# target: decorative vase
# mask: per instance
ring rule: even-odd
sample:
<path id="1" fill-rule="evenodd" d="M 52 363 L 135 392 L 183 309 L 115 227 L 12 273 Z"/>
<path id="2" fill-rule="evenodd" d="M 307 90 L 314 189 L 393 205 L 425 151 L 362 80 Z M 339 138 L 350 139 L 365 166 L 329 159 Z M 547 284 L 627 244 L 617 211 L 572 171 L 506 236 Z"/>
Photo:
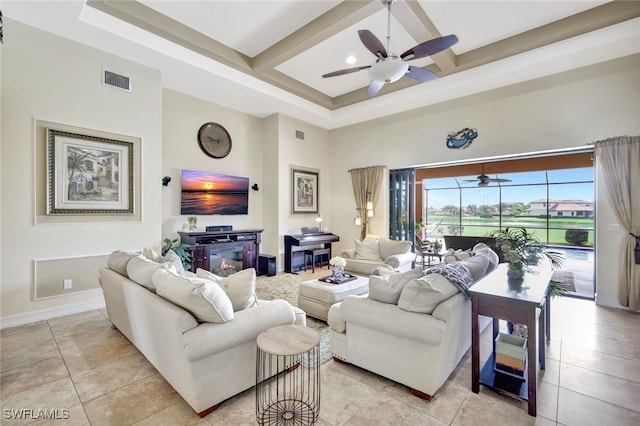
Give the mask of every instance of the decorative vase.
<path id="1" fill-rule="evenodd" d="M 342 266 L 333 266 L 332 269 L 332 274 L 333 278 L 337 281 L 341 281 L 343 278 L 344 271 L 344 267 Z"/>
<path id="2" fill-rule="evenodd" d="M 510 265 L 507 271 L 507 275 L 509 279 L 514 279 L 514 280 L 518 279 L 522 279 L 524 276 L 524 271 L 523 267 L 512 269 Z"/>

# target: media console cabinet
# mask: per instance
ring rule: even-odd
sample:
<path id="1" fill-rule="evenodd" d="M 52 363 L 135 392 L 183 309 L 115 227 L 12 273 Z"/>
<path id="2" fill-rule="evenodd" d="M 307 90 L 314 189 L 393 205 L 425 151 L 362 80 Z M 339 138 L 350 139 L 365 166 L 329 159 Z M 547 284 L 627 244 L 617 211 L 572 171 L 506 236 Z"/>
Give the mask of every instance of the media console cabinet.
<path id="1" fill-rule="evenodd" d="M 197 268 L 201 268 L 221 276 L 226 276 L 243 269 L 252 268 L 258 268 L 259 248 L 263 229 L 246 229 L 244 230 L 201 232 L 179 232 L 181 243 L 189 245 L 193 259 L 191 271 L 195 272 Z"/>

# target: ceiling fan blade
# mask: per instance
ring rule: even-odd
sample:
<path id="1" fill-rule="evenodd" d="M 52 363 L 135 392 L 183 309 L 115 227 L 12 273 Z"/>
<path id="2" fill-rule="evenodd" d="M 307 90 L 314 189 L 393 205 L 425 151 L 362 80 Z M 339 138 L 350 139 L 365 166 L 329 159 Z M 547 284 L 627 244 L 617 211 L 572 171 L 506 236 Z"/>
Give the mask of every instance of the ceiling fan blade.
<path id="1" fill-rule="evenodd" d="M 360 71 L 372 67 L 369 65 L 365 66 L 355 67 L 352 68 L 344 69 L 336 71 L 322 75 L 323 78 L 325 78 L 343 75 Z"/>
<path id="2" fill-rule="evenodd" d="M 379 91 L 384 85 L 384 82 L 378 81 L 373 79 L 369 86 L 367 91 L 367 95 L 371 97 L 372 96 L 376 95 Z"/>
<path id="3" fill-rule="evenodd" d="M 377 57 L 380 58 L 387 58 L 387 53 L 385 48 L 381 41 L 372 33 L 368 30 L 358 30 L 358 34 L 362 43 L 363 43 L 365 47 Z"/>
<path id="4" fill-rule="evenodd" d="M 400 57 L 405 60 L 413 60 L 429 56 L 440 52 L 450 47 L 459 41 L 456 35 L 448 35 L 446 36 L 437 38 L 423 42 L 403 53 Z"/>
<path id="5" fill-rule="evenodd" d="M 510 179 L 498 178 L 489 178 L 488 181 L 495 182 L 511 182 L 511 180 Z"/>
<path id="6" fill-rule="evenodd" d="M 438 79 L 441 77 L 431 71 L 419 67 L 409 66 L 408 72 L 407 72 L 406 76 L 417 81 L 422 82 L 426 82 Z"/>

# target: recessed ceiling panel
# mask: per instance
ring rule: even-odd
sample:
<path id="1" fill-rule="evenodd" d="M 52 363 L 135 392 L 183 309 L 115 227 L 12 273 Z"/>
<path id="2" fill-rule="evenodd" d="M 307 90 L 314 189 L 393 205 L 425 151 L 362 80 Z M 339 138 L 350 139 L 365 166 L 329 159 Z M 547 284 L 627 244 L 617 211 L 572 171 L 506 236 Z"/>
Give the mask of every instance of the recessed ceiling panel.
<path id="1" fill-rule="evenodd" d="M 367 70 L 330 78 L 322 78 L 323 74 L 347 68 L 372 65 L 376 62 L 376 58 L 361 42 L 358 33 L 359 29 L 369 29 L 386 47 L 387 25 L 387 11 L 381 6 L 381 11 L 340 32 L 321 43 L 296 56 L 280 65 L 276 69 L 301 82 L 332 97 L 338 96 L 369 85 L 371 80 Z M 424 40 L 416 41 L 392 16 L 391 21 L 391 51 L 398 55 L 413 47 Z M 411 61 L 409 65 L 423 67 L 433 62 L 428 58 Z M 350 55 L 356 59 L 352 64 L 345 62 Z"/>
<path id="2" fill-rule="evenodd" d="M 451 48 L 455 54 L 460 54 L 498 41 L 592 8 L 609 1 L 439 1 L 417 0 L 434 24 L 442 34 L 456 34 L 460 41 Z"/>
<path id="3" fill-rule="evenodd" d="M 228 0 L 206 1 L 175 1 L 141 0 L 145 5 L 226 45 L 250 57 L 255 56 L 293 32 L 334 7 L 341 2 L 340 0 L 266 1 L 237 1 Z"/>

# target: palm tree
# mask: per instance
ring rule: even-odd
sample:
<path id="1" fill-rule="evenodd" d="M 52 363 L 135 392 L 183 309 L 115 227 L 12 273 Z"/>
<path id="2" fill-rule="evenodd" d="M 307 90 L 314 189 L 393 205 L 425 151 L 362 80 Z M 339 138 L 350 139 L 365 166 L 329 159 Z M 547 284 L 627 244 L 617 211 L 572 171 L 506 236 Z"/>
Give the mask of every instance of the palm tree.
<path id="1" fill-rule="evenodd" d="M 70 147 L 68 151 L 68 171 L 69 175 L 68 188 L 68 192 L 67 192 L 69 199 L 71 196 L 72 187 L 76 172 L 81 173 L 86 172 L 85 165 L 85 159 L 92 154 L 90 153 L 92 152 Z"/>

